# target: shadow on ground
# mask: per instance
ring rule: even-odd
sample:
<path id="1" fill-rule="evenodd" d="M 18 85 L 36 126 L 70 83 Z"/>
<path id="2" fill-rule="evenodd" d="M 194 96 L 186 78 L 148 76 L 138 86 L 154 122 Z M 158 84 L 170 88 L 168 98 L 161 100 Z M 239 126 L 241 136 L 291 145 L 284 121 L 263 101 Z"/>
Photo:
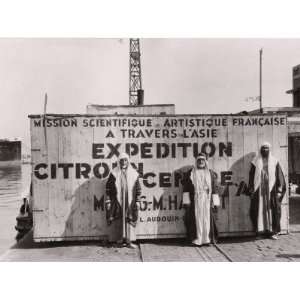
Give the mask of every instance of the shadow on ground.
<path id="1" fill-rule="evenodd" d="M 223 244 L 240 243 L 245 243 L 253 241 L 259 239 L 255 236 L 249 236 L 245 237 L 227 237 L 219 238 L 218 244 Z"/>
<path id="2" fill-rule="evenodd" d="M 276 257 L 283 258 L 300 258 L 300 254 L 280 254 L 276 255 Z"/>
<path id="3" fill-rule="evenodd" d="M 104 247 L 105 246 L 109 248 L 113 246 L 110 244 L 106 241 L 97 241 L 93 240 L 89 241 L 63 241 L 59 242 L 55 241 L 49 242 L 40 242 L 38 243 L 33 241 L 33 233 L 31 230 L 29 233 L 24 236 L 21 240 L 13 245 L 10 249 L 29 249 L 50 248 L 62 247 L 81 246 L 100 246 Z"/>
<path id="4" fill-rule="evenodd" d="M 155 245 L 158 244 L 164 246 L 172 246 L 176 245 L 178 247 L 186 247 L 191 245 L 191 243 L 184 238 L 175 238 L 173 239 L 164 239 L 146 240 L 139 240 L 138 243 L 143 244 L 151 244 Z"/>
<path id="5" fill-rule="evenodd" d="M 31 230 L 25 237 L 18 242 L 13 245 L 10 249 L 32 249 L 55 248 L 61 247 L 84 246 L 99 246 L 108 248 L 112 248 L 116 246 L 114 243 L 110 243 L 107 241 L 97 241 L 93 240 L 89 241 L 63 241 L 59 242 L 55 241 L 51 242 L 34 242 L 33 237 L 33 233 Z M 151 244 L 155 245 L 158 244 L 164 246 L 171 246 L 184 247 L 193 246 L 189 241 L 184 238 L 176 238 L 172 239 L 166 239 L 144 240 L 139 240 L 137 244 Z M 241 243 L 245 243 L 257 239 L 254 237 L 236 237 L 232 238 L 222 238 L 219 240 L 219 244 Z"/>
<path id="6" fill-rule="evenodd" d="M 33 249 L 52 248 L 61 247 L 84 246 L 99 246 L 109 248 L 115 247 L 115 243 L 110 243 L 107 241 L 97 241 L 93 240 L 89 241 L 63 241 L 59 242 L 55 241 L 51 242 L 34 242 L 33 237 L 33 233 L 31 230 L 26 236 L 18 242 L 13 245 L 10 249 Z M 139 240 L 137 244 L 157 244 L 167 246 L 173 246 L 175 245 L 179 247 L 185 247 L 191 245 L 186 239 L 182 238 L 177 239 L 167 239 L 145 240 Z"/>

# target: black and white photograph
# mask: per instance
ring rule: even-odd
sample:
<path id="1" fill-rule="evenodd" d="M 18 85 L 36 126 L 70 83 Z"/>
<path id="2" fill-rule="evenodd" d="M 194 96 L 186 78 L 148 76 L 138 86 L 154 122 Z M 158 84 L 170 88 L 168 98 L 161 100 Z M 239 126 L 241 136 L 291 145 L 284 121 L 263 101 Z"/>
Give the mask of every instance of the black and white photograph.
<path id="1" fill-rule="evenodd" d="M 300 166 L 299 162 L 300 140 L 300 39 L 243 39 L 91 38 L 84 39 L 74 38 L 51 39 L 2 38 L 0 42 L 0 65 L 1 97 L 6 99 L 5 109 L 1 113 L 0 169 L 1 215 L 0 261 L 14 261 L 187 262 L 292 262 L 300 260 Z"/>
<path id="2" fill-rule="evenodd" d="M 70 299 L 105 298 L 154 300 L 159 299 L 278 299 L 297 298 L 298 264 L 300 257 L 300 63 L 299 7 L 291 0 L 283 2 L 220 0 L 166 0 L 162 1 L 124 0 L 104 1 L 98 0 L 0 1 L 0 265 L 1 299 Z"/>

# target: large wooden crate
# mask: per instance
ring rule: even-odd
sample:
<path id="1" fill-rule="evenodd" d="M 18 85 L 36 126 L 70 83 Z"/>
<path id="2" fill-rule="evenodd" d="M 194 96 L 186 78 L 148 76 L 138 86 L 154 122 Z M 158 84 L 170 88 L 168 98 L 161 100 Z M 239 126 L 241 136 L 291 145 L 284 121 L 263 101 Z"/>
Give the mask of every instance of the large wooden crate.
<path id="1" fill-rule="evenodd" d="M 272 143 L 272 152 L 279 161 L 288 183 L 287 146 L 287 124 L 285 115 L 172 115 L 166 116 L 140 115 L 96 115 L 30 115 L 33 174 L 33 191 L 34 241 L 43 241 L 98 239 L 113 239 L 115 231 L 114 225 L 106 226 L 104 206 L 106 181 L 109 173 L 117 160 L 118 152 L 128 151 L 132 162 L 141 174 L 142 202 L 137 229 L 137 239 L 147 239 L 181 237 L 186 236 L 183 220 L 181 175 L 194 164 L 194 155 L 201 151 L 205 151 L 210 155 L 209 162 L 211 168 L 217 173 L 220 187 L 221 205 L 218 212 L 218 227 L 222 236 L 241 235 L 248 235 L 253 233 L 249 215 L 250 199 L 240 189 L 243 183 L 248 183 L 248 175 L 251 162 L 263 141 Z M 286 194 L 282 207 L 282 232 L 288 232 L 288 198 Z"/>

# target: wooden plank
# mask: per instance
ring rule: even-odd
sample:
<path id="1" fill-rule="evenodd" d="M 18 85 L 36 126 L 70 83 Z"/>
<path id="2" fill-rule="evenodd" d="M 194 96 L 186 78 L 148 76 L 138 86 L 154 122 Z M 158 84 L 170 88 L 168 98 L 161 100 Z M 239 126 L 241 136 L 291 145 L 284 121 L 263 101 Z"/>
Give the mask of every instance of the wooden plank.
<path id="1" fill-rule="evenodd" d="M 285 117 L 281 116 L 282 119 L 284 119 L 284 125 L 273 126 L 273 154 L 278 160 L 283 172 L 287 188 L 286 193 L 282 201 L 281 212 L 281 229 L 283 233 L 289 232 L 289 207 L 288 186 L 289 182 L 288 173 L 288 134 L 287 121 Z"/>
<path id="2" fill-rule="evenodd" d="M 249 180 L 249 174 L 251 163 L 254 158 L 257 154 L 258 144 L 257 138 L 258 130 L 257 126 L 246 125 L 242 127 L 241 133 L 243 137 L 243 158 L 241 162 L 241 175 L 240 179 L 239 184 L 244 181 L 248 187 Z M 237 223 L 236 230 L 242 232 L 249 232 L 253 231 L 253 226 L 250 217 L 250 208 L 251 200 L 249 196 L 244 193 L 240 193 L 242 194 L 236 197 L 240 204 L 240 209 L 235 213 L 239 216 Z M 248 119 L 252 120 L 257 118 L 257 116 L 250 118 L 247 116 L 243 117 L 243 122 L 247 122 Z"/>
<path id="3" fill-rule="evenodd" d="M 107 226 L 105 210 L 98 207 L 94 210 L 94 201 L 97 201 L 99 204 L 102 198 L 103 204 L 106 199 L 106 184 L 108 177 L 102 178 L 98 178 L 94 175 L 92 175 L 89 181 L 89 189 L 87 186 L 87 193 L 89 190 L 89 197 L 92 201 L 91 212 L 92 224 L 91 232 L 96 236 L 103 235 L 107 235 L 109 240 L 116 240 L 118 236 L 118 232 L 119 224 L 116 222 L 109 226 Z M 115 137 L 106 137 L 110 129 L 106 128 L 101 130 L 94 128 L 92 134 L 92 142 L 97 144 L 106 142 L 112 145 L 116 145 L 120 140 L 121 136 Z M 105 163 L 112 171 L 112 164 L 117 161 L 117 157 L 115 155 L 110 159 L 92 159 L 92 147 L 89 151 L 90 163 L 94 166 L 99 163 Z M 105 149 L 104 152 L 104 156 L 110 155 L 106 152 L 109 150 Z M 86 141 L 87 144 L 91 142 Z"/>
<path id="4" fill-rule="evenodd" d="M 175 174 L 179 173 L 183 174 L 194 161 L 193 156 L 185 157 L 180 154 L 180 149 L 176 149 L 176 157 L 161 158 L 149 160 L 150 159 L 143 160 L 141 153 L 136 157 L 133 157 L 133 162 L 136 164 L 143 161 L 144 176 L 144 180 L 151 184 L 151 180 L 155 186 L 151 187 L 142 183 L 142 204 L 140 212 L 139 221 L 137 225 L 137 238 L 153 238 L 180 237 L 185 235 L 185 228 L 183 222 L 183 217 L 184 211 L 180 207 L 182 196 L 182 188 L 180 184 L 175 185 Z M 157 145 L 158 143 L 170 145 L 172 142 L 181 143 L 185 143 L 185 139 L 182 134 L 181 126 L 178 131 L 179 135 L 175 140 L 164 137 L 160 137 L 153 140 L 153 146 Z M 164 123 L 165 118 L 157 117 L 151 117 L 156 130 L 166 130 Z M 145 143 L 152 142 L 147 138 L 140 138 L 132 140 L 139 148 Z M 165 179 L 169 183 L 160 184 Z M 146 129 L 151 130 L 151 126 L 146 126 Z M 172 151 L 170 146 L 170 151 Z"/>
<path id="5" fill-rule="evenodd" d="M 227 185 L 222 185 L 221 181 L 222 179 L 221 177 L 223 172 L 228 172 L 229 168 L 230 155 L 223 154 L 223 156 L 215 155 L 209 159 L 209 165 L 212 170 L 216 173 L 218 177 L 217 181 L 218 183 L 218 189 L 221 205 L 218 207 L 217 220 L 216 220 L 219 233 L 228 232 L 229 230 L 229 198 L 227 195 Z M 221 126 L 217 128 L 217 136 L 212 138 L 211 141 L 214 145 L 218 145 L 219 141 L 220 142 L 224 143 L 227 147 L 228 143 L 232 143 L 232 140 L 230 132 L 230 118 L 224 115 L 221 119 L 228 125 L 226 126 Z M 210 116 L 214 119 L 218 119 L 220 117 L 214 117 Z"/>
<path id="6" fill-rule="evenodd" d="M 41 180 L 36 177 L 36 172 L 43 173 L 45 169 L 41 168 L 34 168 L 39 164 L 47 164 L 47 154 L 46 143 L 47 133 L 44 128 L 35 124 L 35 120 L 31 118 L 31 125 L 30 129 L 31 133 L 31 152 L 33 167 L 32 185 L 33 189 L 33 220 L 34 238 L 41 236 L 51 236 L 49 230 L 50 228 L 48 216 L 49 216 L 48 202 L 48 184 L 47 180 Z"/>
<path id="7" fill-rule="evenodd" d="M 49 196 L 48 201 L 48 205 L 50 214 L 48 215 L 51 235 L 52 236 L 60 237 L 63 233 L 59 230 L 60 226 L 60 216 L 66 214 L 66 210 L 67 206 L 64 200 L 65 192 L 64 186 L 66 183 L 62 175 L 62 169 L 58 168 L 58 164 L 64 163 L 63 150 L 67 146 L 63 144 L 63 139 L 65 135 L 63 131 L 65 129 L 58 127 L 51 127 L 47 128 L 48 136 L 48 146 L 47 150 L 48 156 L 48 169 L 51 170 L 50 165 L 54 163 L 55 167 L 55 175 L 48 177 L 48 192 Z M 57 207 L 61 202 L 61 210 Z"/>

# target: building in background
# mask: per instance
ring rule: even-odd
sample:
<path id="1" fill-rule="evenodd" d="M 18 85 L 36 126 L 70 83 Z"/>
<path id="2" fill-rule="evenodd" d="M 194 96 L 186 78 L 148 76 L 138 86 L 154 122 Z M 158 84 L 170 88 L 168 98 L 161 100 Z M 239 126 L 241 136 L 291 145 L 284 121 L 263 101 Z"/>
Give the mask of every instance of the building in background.
<path id="1" fill-rule="evenodd" d="M 0 165 L 18 164 L 21 163 L 21 141 L 19 140 L 0 139 Z"/>
<path id="2" fill-rule="evenodd" d="M 145 114 L 156 115 L 162 114 L 163 115 L 175 114 L 175 105 L 173 104 L 164 104 L 142 105 L 105 105 L 89 104 L 86 108 L 86 113 L 89 114 L 112 115 L 110 114 L 123 115 L 131 115 L 129 114 L 135 115 L 133 114 L 141 115 Z"/>
<path id="3" fill-rule="evenodd" d="M 288 158 L 289 180 L 291 184 L 296 184 L 300 188 L 300 65 L 298 65 L 293 67 L 292 72 L 292 85 L 293 89 L 287 91 L 286 93 L 293 95 L 293 107 L 266 107 L 262 108 L 262 114 L 275 114 L 282 113 L 287 115 L 288 131 Z M 260 110 L 259 109 L 248 112 L 250 114 L 259 114 Z"/>

